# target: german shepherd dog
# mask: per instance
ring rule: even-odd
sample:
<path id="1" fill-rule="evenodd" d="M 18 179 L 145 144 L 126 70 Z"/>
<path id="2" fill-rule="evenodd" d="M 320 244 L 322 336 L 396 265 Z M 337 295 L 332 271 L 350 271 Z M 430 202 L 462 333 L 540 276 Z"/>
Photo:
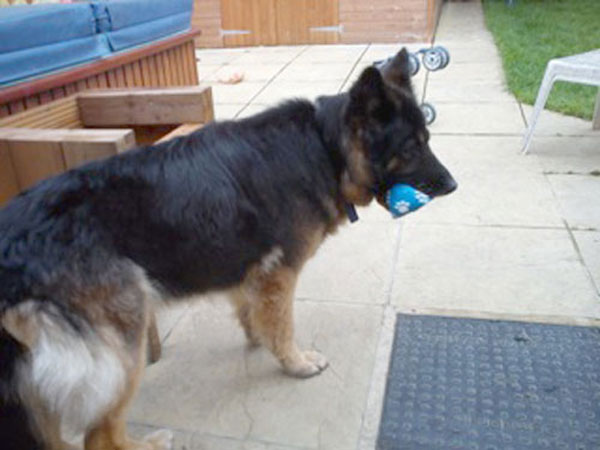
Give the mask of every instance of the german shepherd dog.
<path id="1" fill-rule="evenodd" d="M 64 449 L 83 444 L 86 449 L 169 449 L 170 433 L 158 432 L 139 442 L 127 438 L 124 416 L 143 374 L 151 302 L 219 290 L 229 292 L 239 320 L 250 343 L 264 345 L 278 359 L 287 374 L 308 378 L 326 369 L 327 361 L 319 352 L 300 350 L 294 341 L 292 307 L 295 285 L 302 267 L 326 237 L 347 221 L 347 205 L 367 205 L 374 199 L 385 206 L 385 191 L 400 181 L 435 197 L 454 191 L 457 183 L 428 147 L 429 135 L 411 87 L 407 52 L 404 48 L 382 68 L 367 67 L 347 93 L 319 98 L 316 102 L 294 99 L 247 119 L 212 123 L 187 136 L 92 163 L 43 181 L 14 199 L 0 211 L 0 446 L 4 449 Z"/>

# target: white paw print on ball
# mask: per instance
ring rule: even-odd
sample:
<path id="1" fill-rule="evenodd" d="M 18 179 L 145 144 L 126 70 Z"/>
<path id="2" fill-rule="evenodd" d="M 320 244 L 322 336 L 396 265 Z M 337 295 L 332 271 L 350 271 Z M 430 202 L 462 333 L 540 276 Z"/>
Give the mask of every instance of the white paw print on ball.
<path id="1" fill-rule="evenodd" d="M 398 201 L 394 204 L 394 209 L 400 213 L 406 213 L 410 211 L 410 203 L 406 201 L 402 200 Z"/>
<path id="2" fill-rule="evenodd" d="M 421 203 L 427 203 L 429 200 L 429 196 L 423 192 L 417 191 L 415 194 L 416 199 Z"/>

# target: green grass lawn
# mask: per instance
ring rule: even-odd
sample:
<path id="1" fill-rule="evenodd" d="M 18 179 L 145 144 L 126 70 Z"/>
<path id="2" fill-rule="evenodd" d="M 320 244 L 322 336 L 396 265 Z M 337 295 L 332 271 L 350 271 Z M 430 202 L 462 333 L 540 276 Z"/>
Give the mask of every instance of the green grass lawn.
<path id="1" fill-rule="evenodd" d="M 530 104 L 534 103 L 548 61 L 553 58 L 584 52 L 600 47 L 600 0 L 515 0 L 513 7 L 507 6 L 503 0 L 483 0 L 483 4 L 487 26 L 492 33 L 501 55 L 509 89 L 520 101 Z M 556 82 L 546 104 L 545 108 L 575 116 L 591 120 L 597 91 L 596 87 L 560 82 Z"/>

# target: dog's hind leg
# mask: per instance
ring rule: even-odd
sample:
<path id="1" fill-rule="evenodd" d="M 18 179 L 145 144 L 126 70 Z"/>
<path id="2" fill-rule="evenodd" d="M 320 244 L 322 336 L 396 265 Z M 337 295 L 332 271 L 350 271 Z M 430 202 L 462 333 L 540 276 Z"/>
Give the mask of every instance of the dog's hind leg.
<path id="1" fill-rule="evenodd" d="M 125 416 L 127 408 L 136 391 L 142 377 L 145 365 L 146 349 L 146 341 L 145 338 L 135 350 L 135 367 L 128 372 L 126 386 L 121 397 L 117 402 L 114 408 L 107 412 L 101 420 L 85 434 L 85 450 L 167 450 L 171 449 L 173 436 L 169 430 L 160 430 L 145 437 L 143 441 L 137 441 L 130 439 L 127 435 Z"/>
<path id="2" fill-rule="evenodd" d="M 247 321 L 252 334 L 278 358 L 286 372 L 296 377 L 309 377 L 318 374 L 324 370 L 328 364 L 324 356 L 315 351 L 301 351 L 297 346 L 294 339 L 293 314 L 293 300 L 297 276 L 295 269 L 280 266 L 266 273 L 262 272 L 250 276 L 241 288 L 248 299 L 247 304 L 249 308 Z"/>
<path id="3" fill-rule="evenodd" d="M 125 388 L 121 397 L 117 402 L 114 408 L 107 412 L 96 425 L 85 434 L 85 450 L 171 450 L 173 435 L 169 430 L 161 430 L 145 437 L 143 441 L 136 441 L 129 438 L 127 434 L 125 416 L 127 408 L 136 391 L 142 377 L 145 364 L 146 349 L 145 342 L 137 348 L 137 359 L 135 367 L 129 371 Z"/>
<path id="4" fill-rule="evenodd" d="M 130 327 L 135 326 L 135 330 L 129 330 L 131 338 L 126 343 L 127 352 L 125 365 L 129 368 L 127 372 L 125 386 L 119 399 L 114 403 L 114 407 L 105 414 L 85 435 L 85 450 L 166 450 L 171 449 L 173 436 L 169 430 L 160 430 L 147 436 L 141 441 L 132 440 L 127 435 L 125 416 L 127 408 L 135 394 L 141 381 L 146 363 L 148 335 L 152 319 L 153 310 L 145 310 L 146 320 L 129 324 Z"/>
<path id="5" fill-rule="evenodd" d="M 104 416 L 97 425 L 87 432 L 85 438 L 85 450 L 171 450 L 173 436 L 169 430 L 160 430 L 145 437 L 143 441 L 137 441 L 130 439 L 127 435 L 125 416 L 126 410 L 133 396 L 142 377 L 145 363 L 145 346 L 140 346 L 139 353 L 139 361 L 137 365 L 128 375 L 127 385 L 125 390 L 115 407 Z"/>

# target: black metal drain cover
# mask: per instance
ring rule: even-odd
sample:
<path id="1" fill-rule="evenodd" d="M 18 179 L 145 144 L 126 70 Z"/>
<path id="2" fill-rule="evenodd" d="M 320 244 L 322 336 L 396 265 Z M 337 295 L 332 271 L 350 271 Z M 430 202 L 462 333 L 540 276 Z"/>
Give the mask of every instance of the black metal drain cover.
<path id="1" fill-rule="evenodd" d="M 377 448 L 381 450 L 451 450 L 455 449 L 476 450 L 596 450 L 600 449 L 600 328 L 539 324 L 518 322 L 423 316 L 398 315 Z"/>

